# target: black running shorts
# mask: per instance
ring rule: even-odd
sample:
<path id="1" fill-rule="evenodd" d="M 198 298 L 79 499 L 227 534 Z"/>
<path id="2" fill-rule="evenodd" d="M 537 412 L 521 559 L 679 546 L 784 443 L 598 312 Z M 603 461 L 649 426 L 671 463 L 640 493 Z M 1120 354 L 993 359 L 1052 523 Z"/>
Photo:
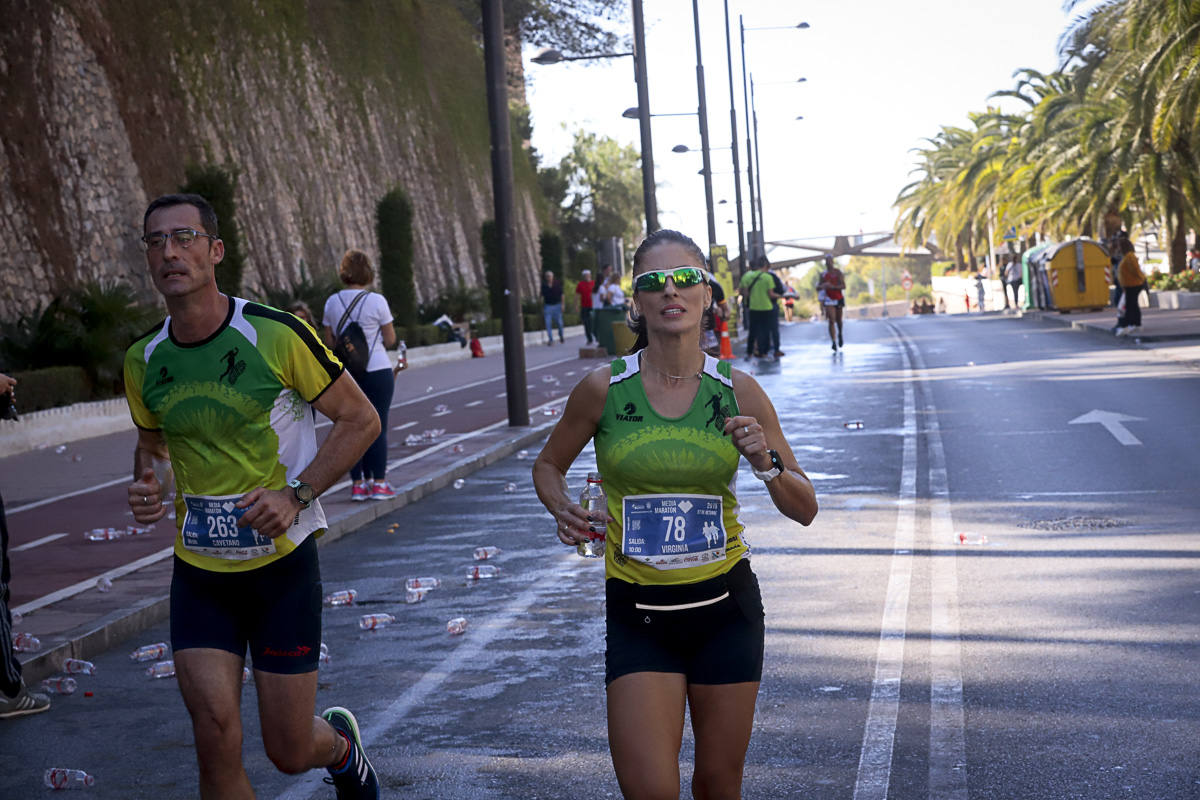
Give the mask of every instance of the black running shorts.
<path id="1" fill-rule="evenodd" d="M 677 586 L 640 586 L 613 578 L 606 580 L 606 684 L 626 674 L 638 672 L 663 672 L 684 674 L 689 684 L 723 684 L 761 681 L 764 647 L 764 614 L 758 582 L 746 558 L 725 574 L 700 583 Z"/>
<path id="2" fill-rule="evenodd" d="M 234 573 L 219 573 L 198 568 L 175 557 L 170 599 L 171 637 L 174 652 L 191 648 L 214 648 L 245 656 L 248 647 L 254 669 L 277 674 L 301 674 L 317 670 L 321 633 L 322 589 L 315 537 L 310 535 L 303 543 L 285 557 L 254 570 Z"/>

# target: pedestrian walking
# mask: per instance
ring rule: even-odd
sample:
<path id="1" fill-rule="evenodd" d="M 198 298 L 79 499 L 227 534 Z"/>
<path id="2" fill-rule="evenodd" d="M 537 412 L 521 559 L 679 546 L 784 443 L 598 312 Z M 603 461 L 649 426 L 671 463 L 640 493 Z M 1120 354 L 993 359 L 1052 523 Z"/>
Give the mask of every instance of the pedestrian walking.
<path id="1" fill-rule="evenodd" d="M 591 279 L 591 270 L 585 269 L 581 273 L 581 278 L 576 287 L 576 293 L 579 297 L 581 322 L 583 326 L 587 345 L 591 345 L 595 341 L 592 312 L 593 304 L 593 295 L 595 288 L 595 282 Z"/>
<path id="2" fill-rule="evenodd" d="M 779 358 L 785 355 L 780 348 L 780 327 L 779 323 L 780 311 L 780 300 L 784 297 L 785 289 L 783 282 L 775 272 L 769 271 L 769 275 L 773 283 L 771 295 L 771 312 L 769 318 L 769 346 L 774 357 Z"/>
<path id="3" fill-rule="evenodd" d="M 381 422 L 379 434 L 350 471 L 352 482 L 350 499 L 355 502 L 370 500 L 382 501 L 395 497 L 396 493 L 386 478 L 388 455 L 388 422 L 396 375 L 386 351 L 395 348 L 398 343 L 389 306 L 382 294 L 370 290 L 376 274 L 368 254 L 352 248 L 343 255 L 338 273 L 344 288 L 329 297 L 323 311 L 323 335 L 326 346 L 341 354 L 345 366 L 375 409 Z M 348 338 L 358 338 L 356 347 L 367 355 L 356 357 L 341 350 Z"/>
<path id="4" fill-rule="evenodd" d="M 1122 297 L 1118 306 L 1119 316 L 1113 333 L 1118 336 L 1126 336 L 1141 329 L 1141 313 L 1139 303 L 1139 295 L 1147 280 L 1141 269 L 1134 247 L 1128 238 L 1119 240 L 1118 247 L 1122 256 L 1118 268 L 1118 282 L 1122 289 Z"/>
<path id="5" fill-rule="evenodd" d="M 1018 297 L 1019 289 L 1023 281 L 1021 271 L 1020 261 L 1018 257 L 1014 256 L 1009 259 L 1005 267 L 1004 273 L 1005 309 L 1010 308 L 1009 301 L 1009 292 L 1011 289 L 1012 299 L 1012 303 L 1011 307 L 1015 309 L 1019 307 Z"/>
<path id="6" fill-rule="evenodd" d="M 560 343 L 565 343 L 562 308 L 563 288 L 553 272 L 548 270 L 544 273 L 544 277 L 541 287 L 541 294 L 543 302 L 543 312 L 545 328 L 547 335 L 547 345 L 554 345 L 552 326 L 556 326 L 558 331 Z"/>
<path id="7" fill-rule="evenodd" d="M 202 798 L 228 800 L 255 796 L 242 762 L 241 688 L 245 655 L 251 653 L 265 752 L 279 770 L 292 775 L 325 767 L 341 798 L 378 798 L 378 783 L 351 711 L 335 706 L 314 718 L 321 621 L 321 586 L 315 537 L 325 530 L 326 520 L 318 498 L 358 459 L 379 431 L 379 417 L 356 383 L 310 329 L 290 314 L 219 292 L 214 270 L 225 254 L 212 205 L 196 194 L 157 197 L 145 211 L 143 241 L 151 281 L 168 306 L 166 320 L 128 348 L 124 365 L 126 397 L 137 429 L 133 481 L 128 487 L 128 502 L 138 525 L 151 525 L 167 516 L 169 488 L 155 473 L 169 463 L 175 477 L 175 544 L 170 599 L 171 642 L 179 688 L 191 718 Z M 310 404 L 334 422 L 331 431 L 318 448 Z"/>
<path id="8" fill-rule="evenodd" d="M 766 358 L 773 353 L 770 337 L 770 316 L 774 309 L 773 297 L 774 291 L 774 278 L 768 273 L 769 263 L 765 257 L 759 257 L 754 263 L 754 268 L 743 275 L 739 287 L 744 306 L 748 311 L 747 358 Z"/>
<path id="9" fill-rule="evenodd" d="M 822 306 L 827 322 L 833 352 L 844 346 L 843 329 L 843 318 L 845 282 L 844 273 L 837 267 L 832 255 L 825 255 L 824 260 L 824 269 L 818 276 L 817 289 L 824 292 Z"/>
<path id="10" fill-rule="evenodd" d="M 981 272 L 977 270 L 974 279 L 976 289 L 978 310 L 982 313 L 986 310 L 985 301 L 986 289 L 984 276 Z"/>
<path id="11" fill-rule="evenodd" d="M 817 514 L 816 495 L 783 435 L 774 407 L 758 383 L 749 375 L 698 350 L 699 332 L 712 295 L 704 276 L 705 257 L 694 241 L 675 230 L 650 233 L 635 252 L 632 321 L 638 339 L 633 353 L 589 374 L 573 389 L 561 419 L 534 464 L 533 475 L 538 497 L 555 519 L 558 540 L 572 546 L 587 539 L 590 524 L 607 522 L 605 671 L 609 747 L 618 782 L 625 797 L 679 797 L 679 751 L 688 706 L 696 747 L 691 793 L 698 798 L 740 798 L 744 760 L 751 735 L 764 651 L 763 609 L 733 489 L 740 459 L 745 457 L 782 514 L 807 526 Z M 567 494 L 566 472 L 589 441 L 594 440 L 597 464 L 606 488 L 608 512 L 586 511 Z M 652 525 L 661 526 L 666 517 L 670 536 L 645 535 Z"/>

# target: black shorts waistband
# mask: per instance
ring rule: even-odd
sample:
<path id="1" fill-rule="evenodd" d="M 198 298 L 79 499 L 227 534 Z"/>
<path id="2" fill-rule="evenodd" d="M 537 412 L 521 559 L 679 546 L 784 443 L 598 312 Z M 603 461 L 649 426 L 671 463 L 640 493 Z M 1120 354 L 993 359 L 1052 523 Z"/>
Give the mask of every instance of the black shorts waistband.
<path id="1" fill-rule="evenodd" d="M 711 605 L 727 598 L 752 582 L 753 578 L 748 559 L 742 558 L 727 572 L 709 579 L 695 583 L 674 585 L 650 585 L 630 583 L 617 578 L 609 578 L 606 582 L 606 600 L 612 606 L 620 606 L 653 611 L 682 611 Z"/>

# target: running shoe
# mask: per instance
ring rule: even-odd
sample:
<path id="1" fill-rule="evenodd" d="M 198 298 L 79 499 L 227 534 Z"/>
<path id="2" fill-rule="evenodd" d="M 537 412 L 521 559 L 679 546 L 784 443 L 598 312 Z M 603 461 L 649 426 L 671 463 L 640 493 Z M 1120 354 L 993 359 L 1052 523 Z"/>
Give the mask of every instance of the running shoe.
<path id="1" fill-rule="evenodd" d="M 837 342 L 839 347 L 844 347 L 844 343 L 843 338 L 841 333 L 839 331 L 838 336 L 838 342 Z"/>
<path id="2" fill-rule="evenodd" d="M 352 752 L 348 753 L 346 762 L 341 765 L 342 769 L 337 771 L 332 767 L 326 767 L 330 775 L 323 780 L 336 788 L 338 800 L 379 800 L 379 786 L 377 776 L 362 746 L 359 729 L 356 719 L 350 711 L 341 707 L 332 707 L 322 712 L 322 717 L 340 734 L 347 738 Z"/>
<path id="3" fill-rule="evenodd" d="M 50 706 L 50 698 L 45 694 L 30 691 L 23 681 L 15 698 L 9 698 L 0 691 L 0 718 L 7 718 L 39 713 L 48 710 Z"/>
<path id="4" fill-rule="evenodd" d="M 367 500 L 370 496 L 370 492 L 365 484 L 357 484 L 352 487 L 351 499 L 352 501 L 359 502 Z"/>
<path id="5" fill-rule="evenodd" d="M 372 486 L 370 496 L 372 500 L 385 500 L 396 497 L 396 494 L 392 487 L 386 482 L 376 483 Z"/>

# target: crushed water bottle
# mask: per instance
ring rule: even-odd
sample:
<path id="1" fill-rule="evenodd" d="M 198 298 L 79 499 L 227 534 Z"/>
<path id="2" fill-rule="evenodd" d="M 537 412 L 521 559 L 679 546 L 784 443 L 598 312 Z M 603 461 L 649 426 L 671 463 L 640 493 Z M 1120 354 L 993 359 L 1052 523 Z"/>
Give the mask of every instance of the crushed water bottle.
<path id="1" fill-rule="evenodd" d="M 450 410 L 449 406 L 445 404 L 438 404 L 434 410 L 434 415 L 441 415 L 448 414 Z"/>
<path id="2" fill-rule="evenodd" d="M 321 641 L 318 660 L 320 665 L 327 665 L 331 664 L 331 658 L 327 644 Z"/>
<path id="3" fill-rule="evenodd" d="M 84 534 L 85 538 L 89 541 L 95 542 L 112 541 L 120 538 L 126 535 L 125 530 L 116 528 L 96 528 L 89 531 Z"/>
<path id="4" fill-rule="evenodd" d="M 420 435 L 412 434 L 406 436 L 404 441 L 405 445 L 412 446 L 417 445 L 422 443 L 423 439 Z"/>
<path id="5" fill-rule="evenodd" d="M 175 677 L 175 666 L 173 660 L 165 660 L 157 662 L 149 667 L 145 670 L 147 676 L 158 679 Z"/>
<path id="6" fill-rule="evenodd" d="M 154 530 L 152 526 L 144 526 L 128 525 L 125 529 L 125 534 L 131 536 L 145 535 L 150 533 Z"/>
<path id="7" fill-rule="evenodd" d="M 510 482 L 505 484 L 504 491 L 506 493 L 516 493 L 518 488 L 516 483 Z"/>
<path id="8" fill-rule="evenodd" d="M 243 686 L 249 681 L 251 674 L 250 668 L 243 666 L 242 680 Z"/>
<path id="9" fill-rule="evenodd" d="M 500 548 L 493 546 L 482 546 L 474 549 L 473 556 L 475 560 L 486 560 L 494 557 L 501 552 Z"/>
<path id="10" fill-rule="evenodd" d="M 112 589 L 113 585 L 111 579 L 105 576 L 102 576 L 97 579 L 96 586 L 97 590 L 102 593 L 107 593 Z"/>
<path id="11" fill-rule="evenodd" d="M 453 483 L 453 488 L 457 490 L 458 489 L 462 489 L 465 485 L 465 480 L 461 478 L 457 478 Z"/>
<path id="12" fill-rule="evenodd" d="M 446 628 L 448 633 L 451 635 L 459 635 L 464 634 L 469 624 L 465 617 L 455 617 L 447 622 Z"/>
<path id="13" fill-rule="evenodd" d="M 500 568 L 493 565 L 479 565 L 477 566 L 469 567 L 466 572 L 466 578 L 471 581 L 494 578 L 500 574 Z"/>
<path id="14" fill-rule="evenodd" d="M 139 647 L 130 653 L 130 657 L 131 661 L 138 662 L 142 662 L 156 659 L 160 659 L 167 654 L 169 647 L 166 642 L 159 642 Z"/>
<path id="15" fill-rule="evenodd" d="M 527 450 L 519 450 L 516 455 L 518 460 L 523 460 L 527 459 L 529 454 Z"/>
<path id="16" fill-rule="evenodd" d="M 22 632 L 13 635 L 13 649 L 17 652 L 37 652 L 41 647 L 41 643 L 39 638 L 27 632 Z"/>
<path id="17" fill-rule="evenodd" d="M 48 788 L 59 790 L 74 789 L 80 789 L 94 786 L 95 778 L 82 770 L 61 768 L 49 768 L 44 774 L 44 785 Z"/>
<path id="18" fill-rule="evenodd" d="M 61 454 L 67 451 L 67 445 L 60 445 L 55 447 L 55 454 Z"/>
<path id="19" fill-rule="evenodd" d="M 424 598 L 431 590 L 430 588 L 406 588 L 405 602 L 408 604 L 413 604 L 422 601 Z"/>
<path id="20" fill-rule="evenodd" d="M 334 592 L 324 598 L 324 605 L 333 607 L 353 605 L 356 601 L 357 593 L 355 589 L 347 589 Z"/>
<path id="21" fill-rule="evenodd" d="M 66 695 L 73 694 L 77 688 L 77 683 L 73 678 L 60 676 L 44 679 L 41 683 L 42 690 L 53 694 Z"/>
<path id="22" fill-rule="evenodd" d="M 440 579 L 433 577 L 417 577 L 406 579 L 405 583 L 406 589 L 430 589 L 440 587 Z"/>
<path id="23" fill-rule="evenodd" d="M 20 624 L 23 620 L 23 614 L 20 612 L 12 609 L 11 614 L 11 621 L 13 625 Z"/>
<path id="24" fill-rule="evenodd" d="M 455 454 L 460 454 L 465 451 L 465 447 L 461 444 L 456 444 L 451 447 L 451 452 Z"/>
<path id="25" fill-rule="evenodd" d="M 602 517 L 598 520 L 592 519 L 586 532 L 589 539 L 576 544 L 577 552 L 580 556 L 588 558 L 603 558 L 605 553 L 607 501 L 603 486 L 603 480 L 599 472 L 589 472 L 587 483 L 580 497 L 580 504 L 590 515 L 599 513 Z"/>
<path id="26" fill-rule="evenodd" d="M 68 674 L 73 674 L 96 675 L 96 669 L 94 663 L 85 660 L 70 658 L 66 658 L 63 663 L 62 670 Z"/>
<path id="27" fill-rule="evenodd" d="M 376 630 L 385 627 L 396 620 L 391 614 L 379 614 L 371 614 L 363 615 L 359 620 L 359 627 L 363 630 Z"/>

